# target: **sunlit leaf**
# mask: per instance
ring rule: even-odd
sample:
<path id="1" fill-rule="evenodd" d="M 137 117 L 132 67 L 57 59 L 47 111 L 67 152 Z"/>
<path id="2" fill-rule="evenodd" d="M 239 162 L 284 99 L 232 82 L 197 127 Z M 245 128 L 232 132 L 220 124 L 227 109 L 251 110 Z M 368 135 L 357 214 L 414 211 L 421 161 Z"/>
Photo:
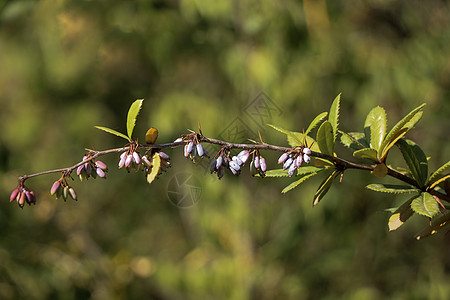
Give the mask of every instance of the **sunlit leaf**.
<path id="1" fill-rule="evenodd" d="M 306 142 L 312 151 L 319 152 L 320 152 L 320 150 L 315 140 L 309 136 L 302 133 L 287 130 L 271 124 L 266 124 L 276 130 L 285 134 L 286 134 L 288 142 L 291 147 L 296 147 L 302 145 Z"/>
<path id="2" fill-rule="evenodd" d="M 353 156 L 356 157 L 369 159 L 375 161 L 379 160 L 378 159 L 377 156 L 377 152 L 375 149 L 369 148 L 363 148 L 365 149 L 358 150 L 354 152 L 353 151 Z"/>
<path id="3" fill-rule="evenodd" d="M 129 138 L 125 135 L 115 130 L 105 127 L 99 126 L 95 126 L 95 128 L 102 130 L 111 134 L 113 134 L 120 137 L 125 139 L 129 141 L 130 141 L 130 138 Z"/>
<path id="4" fill-rule="evenodd" d="M 417 213 L 431 218 L 439 212 L 439 206 L 437 202 L 432 195 L 426 192 L 422 192 L 419 196 L 414 199 L 413 200 L 411 204 L 411 208 Z"/>
<path id="5" fill-rule="evenodd" d="M 317 205 L 322 198 L 323 198 L 330 188 L 332 184 L 334 179 L 339 175 L 339 171 L 338 170 L 334 170 L 333 172 L 326 177 L 320 185 L 315 194 L 313 201 L 313 206 Z"/>
<path id="6" fill-rule="evenodd" d="M 397 137 L 398 133 L 403 128 L 407 128 L 406 132 L 413 128 L 414 125 L 420 120 L 420 116 L 422 115 L 421 111 L 425 105 L 426 104 L 423 104 L 413 110 L 401 120 L 392 128 L 383 141 L 380 147 L 382 153 L 385 153 L 384 148 L 389 144 Z"/>
<path id="7" fill-rule="evenodd" d="M 419 146 L 410 140 L 400 139 L 397 143 L 400 149 L 404 159 L 408 166 L 414 178 L 421 187 L 425 186 L 428 176 L 428 166 L 427 157 Z"/>
<path id="8" fill-rule="evenodd" d="M 434 182 L 430 184 L 430 189 L 432 189 L 440 183 L 448 179 L 450 179 L 450 174 L 448 174 L 444 176 L 439 178 L 440 179 L 435 180 Z"/>
<path id="9" fill-rule="evenodd" d="M 333 129 L 331 124 L 328 120 L 322 123 L 317 132 L 317 142 L 321 152 L 329 155 L 333 155 L 334 145 L 333 133 Z"/>
<path id="10" fill-rule="evenodd" d="M 358 150 L 369 147 L 369 145 L 365 145 L 363 144 L 357 139 L 353 136 L 348 133 L 342 132 L 344 131 L 339 131 L 340 135 L 341 133 L 340 139 L 341 143 L 345 146 L 349 148 L 354 148 L 352 149 Z"/>
<path id="11" fill-rule="evenodd" d="M 340 100 L 341 94 L 339 94 L 334 100 L 331 106 L 328 119 L 332 127 L 332 132 L 333 144 L 336 140 L 338 130 L 339 120 Z"/>
<path id="12" fill-rule="evenodd" d="M 396 142 L 404 136 L 408 130 L 407 128 L 402 128 L 397 134 L 391 141 L 390 143 L 386 145 L 383 149 L 381 149 L 379 150 L 383 152 L 381 153 L 379 152 L 380 155 L 379 156 L 381 161 L 385 161 L 389 151 L 396 143 Z"/>
<path id="13" fill-rule="evenodd" d="M 318 174 L 320 172 L 316 172 L 308 174 L 304 175 L 303 174 L 301 178 L 293 182 L 287 186 L 282 190 L 282 193 L 286 193 L 296 187 L 303 182 L 312 177 Z"/>
<path id="14" fill-rule="evenodd" d="M 365 133 L 366 137 L 366 140 L 370 142 L 370 147 L 378 151 L 384 138 L 386 134 L 386 129 L 387 125 L 386 114 L 385 110 L 381 106 L 377 106 L 370 111 L 367 116 L 365 121 L 364 128 Z"/>
<path id="15" fill-rule="evenodd" d="M 305 132 L 306 135 L 310 133 L 312 129 L 314 129 L 317 125 L 321 123 L 321 121 L 329 114 L 326 112 L 322 112 L 324 113 L 319 114 L 310 124 Z"/>
<path id="16" fill-rule="evenodd" d="M 140 99 L 135 101 L 134 101 L 130 107 L 127 118 L 127 133 L 129 138 L 131 139 L 134 128 L 135 127 L 136 119 L 142 106 L 143 100 L 144 99 Z"/>
<path id="17" fill-rule="evenodd" d="M 430 185 L 431 184 L 435 183 L 433 182 L 440 179 L 441 178 L 447 176 L 446 171 L 450 171 L 450 161 L 449 161 L 446 163 L 437 170 L 431 174 L 429 181 Z"/>
<path id="18" fill-rule="evenodd" d="M 439 218 L 432 222 L 431 226 L 425 228 L 423 231 L 416 235 L 415 239 L 419 240 L 422 238 L 432 235 L 436 233 L 440 230 L 449 225 L 450 225 L 450 213 Z"/>
<path id="19" fill-rule="evenodd" d="M 411 207 L 411 204 L 415 197 L 413 197 L 401 205 L 398 209 L 396 209 L 389 219 L 388 225 L 389 229 L 389 231 L 392 231 L 397 229 L 407 221 L 414 213 L 414 212 Z"/>
<path id="20" fill-rule="evenodd" d="M 153 157 L 152 155 L 151 165 L 148 170 L 147 175 L 147 181 L 149 184 L 152 183 L 159 173 L 161 164 L 161 160 L 159 155 L 158 153 L 154 153 Z"/>
<path id="21" fill-rule="evenodd" d="M 407 193 L 417 193 L 421 191 L 411 186 L 405 185 L 382 184 L 370 184 L 366 186 L 366 188 L 374 191 L 386 193 L 400 194 Z"/>

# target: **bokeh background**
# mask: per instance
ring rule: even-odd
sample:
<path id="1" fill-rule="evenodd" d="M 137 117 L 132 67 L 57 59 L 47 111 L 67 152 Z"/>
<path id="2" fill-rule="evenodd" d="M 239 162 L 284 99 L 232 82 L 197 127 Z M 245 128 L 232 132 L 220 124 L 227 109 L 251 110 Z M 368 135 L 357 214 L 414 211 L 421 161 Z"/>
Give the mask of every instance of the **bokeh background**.
<path id="1" fill-rule="evenodd" d="M 449 159 L 450 93 L 450 2 L 433 0 L 312 1 L 227 0 L 82 1 L 0 1 L 0 241 L 0 299 L 450 299 L 450 277 L 449 234 L 443 233 L 417 242 L 412 237 L 427 224 L 427 219 L 415 216 L 399 230 L 389 233 L 387 226 L 389 215 L 380 211 L 405 201 L 405 196 L 385 196 L 363 189 L 370 182 L 385 182 L 362 172 L 347 172 L 342 184 L 335 184 L 319 206 L 312 208 L 312 197 L 322 178 L 315 178 L 283 196 L 280 192 L 291 180 L 251 178 L 246 170 L 238 179 L 229 173 L 220 181 L 206 171 L 204 161 L 194 165 L 183 157 L 181 149 L 168 150 L 174 166 L 150 186 L 142 174 L 116 169 L 118 155 L 103 157 L 110 168 L 107 180 L 73 181 L 79 202 L 56 200 L 48 194 L 52 183 L 60 176 L 54 174 L 31 179 L 26 184 L 37 193 L 38 205 L 22 209 L 7 200 L 20 175 L 72 165 L 81 159 L 85 148 L 105 149 L 123 146 L 123 140 L 95 129 L 98 124 L 125 132 L 126 109 L 136 99 L 146 99 L 134 135 L 142 140 L 146 129 L 153 125 L 160 130 L 159 142 L 170 142 L 200 123 L 205 136 L 226 138 L 238 142 L 243 138 L 257 139 L 258 129 L 266 142 L 287 146 L 284 136 L 264 125 L 270 123 L 301 132 L 317 114 L 328 110 L 334 97 L 342 92 L 341 128 L 346 131 L 362 131 L 365 115 L 377 104 L 387 109 L 389 127 L 420 103 L 427 103 L 422 121 L 407 135 L 423 147 L 433 171 Z M 195 203 L 180 209 L 167 196 L 175 190 L 195 198 Z M 187 178 L 194 189 L 174 185 L 174 179 Z M 400 166 L 404 163 L 394 149 L 390 162 Z M 275 168 L 275 154 L 265 153 L 270 168 Z M 344 157 L 352 157 L 348 150 L 338 145 L 337 152 Z"/>

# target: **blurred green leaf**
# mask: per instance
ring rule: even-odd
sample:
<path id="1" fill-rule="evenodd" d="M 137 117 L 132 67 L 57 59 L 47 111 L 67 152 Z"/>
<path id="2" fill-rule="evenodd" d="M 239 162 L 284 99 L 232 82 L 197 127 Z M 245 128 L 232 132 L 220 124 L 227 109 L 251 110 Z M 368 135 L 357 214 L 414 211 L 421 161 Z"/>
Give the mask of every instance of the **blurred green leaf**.
<path id="1" fill-rule="evenodd" d="M 386 114 L 385 110 L 381 106 L 377 106 L 370 111 L 367 116 L 365 121 L 364 128 L 366 139 L 370 144 L 371 148 L 372 148 L 378 151 L 384 138 L 386 134 L 386 129 L 387 125 Z"/>
<path id="2" fill-rule="evenodd" d="M 415 236 L 416 239 L 419 240 L 422 238 L 435 234 L 442 229 L 450 225 L 450 213 L 439 218 L 432 222 L 431 226 L 425 228 L 425 229 Z"/>
<path id="3" fill-rule="evenodd" d="M 127 117 L 127 133 L 129 138 L 131 139 L 132 135 L 135 125 L 137 117 L 141 109 L 143 101 L 145 100 L 141 99 L 140 99 L 133 102 L 129 109 Z"/>
<path id="4" fill-rule="evenodd" d="M 426 192 L 422 192 L 419 196 L 414 199 L 413 200 L 411 204 L 411 208 L 417 213 L 431 218 L 439 212 L 439 206 L 437 202 L 432 195 Z"/>
<path id="5" fill-rule="evenodd" d="M 328 113 L 326 112 L 324 112 L 315 117 L 315 118 L 310 124 L 304 134 L 308 135 L 311 131 L 313 129 L 319 124 L 320 124 L 322 120 L 326 117 Z"/>
<path id="6" fill-rule="evenodd" d="M 375 161 L 375 162 L 378 161 L 377 155 L 377 151 L 375 149 L 369 148 L 363 148 L 365 149 L 358 150 L 353 152 L 353 156 L 356 157 L 369 159 Z"/>
<path id="7" fill-rule="evenodd" d="M 405 133 L 414 127 L 415 124 L 419 121 L 422 114 L 421 111 L 426 104 L 423 104 L 413 110 L 396 124 L 390 131 L 386 137 L 383 141 L 380 147 L 380 152 L 385 153 L 384 148 L 388 145 L 394 140 L 398 137 L 398 133 L 404 128 L 406 128 L 406 129 Z"/>
<path id="8" fill-rule="evenodd" d="M 334 179 L 339 175 L 339 170 L 335 170 L 325 178 L 320 185 L 316 192 L 314 196 L 313 202 L 313 206 L 317 205 L 319 202 L 326 194 L 330 188 L 332 184 Z"/>
<path id="9" fill-rule="evenodd" d="M 321 152 L 329 155 L 333 155 L 334 145 L 333 133 L 333 129 L 331 124 L 328 120 L 322 123 L 317 132 L 317 142 Z"/>
<path id="10" fill-rule="evenodd" d="M 123 134 L 115 130 L 105 127 L 99 126 L 95 126 L 95 128 L 99 129 L 104 131 L 115 135 L 125 139 L 129 141 L 130 141 L 130 138 Z"/>
<path id="11" fill-rule="evenodd" d="M 400 139 L 397 143 L 400 149 L 404 159 L 408 166 L 414 178 L 421 187 L 425 186 L 428 176 L 428 166 L 427 157 L 419 146 L 410 140 Z"/>
<path id="12" fill-rule="evenodd" d="M 396 209 L 390 218 L 388 223 L 389 231 L 392 231 L 397 229 L 405 223 L 414 213 L 414 212 L 411 207 L 411 205 L 412 201 L 417 197 L 415 196 L 402 204 L 398 209 Z"/>
<path id="13" fill-rule="evenodd" d="M 338 129 L 339 123 L 340 103 L 340 100 L 341 94 L 337 95 L 332 104 L 330 110 L 328 120 L 330 123 L 332 127 L 332 136 L 333 144 L 335 143 L 337 136 Z"/>
<path id="14" fill-rule="evenodd" d="M 316 172 L 312 173 L 304 175 L 299 179 L 293 182 L 287 186 L 282 190 L 282 193 L 286 193 L 296 187 L 303 182 L 312 177 L 320 173 L 321 172 Z"/>
<path id="15" fill-rule="evenodd" d="M 370 184 L 365 187 L 367 188 L 374 191 L 386 193 L 401 194 L 406 193 L 410 193 L 419 192 L 421 191 L 411 186 L 406 185 L 402 185 L 382 184 Z"/>

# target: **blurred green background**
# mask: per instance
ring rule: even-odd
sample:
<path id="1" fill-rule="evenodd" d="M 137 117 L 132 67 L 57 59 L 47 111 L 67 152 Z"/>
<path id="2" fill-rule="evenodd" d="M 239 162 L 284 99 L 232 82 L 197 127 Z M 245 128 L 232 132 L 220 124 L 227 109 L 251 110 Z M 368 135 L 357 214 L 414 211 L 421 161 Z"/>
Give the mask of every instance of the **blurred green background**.
<path id="1" fill-rule="evenodd" d="M 342 184 L 335 184 L 319 206 L 312 208 L 312 197 L 322 178 L 314 178 L 287 194 L 279 193 L 291 180 L 251 178 L 246 170 L 238 179 L 229 173 L 220 181 L 205 171 L 205 163 L 193 164 L 182 156 L 182 149 L 168 150 L 174 166 L 150 186 L 142 175 L 117 169 L 118 155 L 103 157 L 110 168 L 107 180 L 73 181 L 79 202 L 56 200 L 48 194 L 52 183 L 60 176 L 54 174 L 31 179 L 25 184 L 37 193 L 38 205 L 21 209 L 7 201 L 19 175 L 68 166 L 82 159 L 85 147 L 100 150 L 123 146 L 123 140 L 93 128 L 101 124 L 124 132 L 127 109 L 136 98 L 146 99 L 134 134 L 142 140 L 146 129 L 153 125 L 160 130 L 159 142 L 170 142 L 201 123 L 204 135 L 240 142 L 243 137 L 256 139 L 258 129 L 266 142 L 287 146 L 284 136 L 265 126 L 265 122 L 301 132 L 317 114 L 328 110 L 334 97 L 342 91 L 341 128 L 346 131 L 362 131 L 365 115 L 377 104 L 387 109 L 389 126 L 422 102 L 427 102 L 423 119 L 407 136 L 418 142 L 429 157 L 432 171 L 449 159 L 450 93 L 450 2 L 434 0 L 311 1 L 239 1 L 173 0 L 161 1 L 0 1 L 0 262 L 0 299 L 417 299 L 450 299 L 450 235 L 444 233 L 416 242 L 412 237 L 428 224 L 426 218 L 414 217 L 404 226 L 391 234 L 387 229 L 388 214 L 379 211 L 405 201 L 405 196 L 388 197 L 363 189 L 367 183 L 396 181 L 378 179 L 361 172 L 347 172 Z M 168 201 L 174 178 L 187 177 L 196 189 L 195 204 L 183 209 Z M 270 168 L 275 168 L 276 154 L 264 153 Z M 344 157 L 352 157 L 348 150 L 338 145 L 337 152 Z M 390 163 L 403 164 L 395 149 Z"/>

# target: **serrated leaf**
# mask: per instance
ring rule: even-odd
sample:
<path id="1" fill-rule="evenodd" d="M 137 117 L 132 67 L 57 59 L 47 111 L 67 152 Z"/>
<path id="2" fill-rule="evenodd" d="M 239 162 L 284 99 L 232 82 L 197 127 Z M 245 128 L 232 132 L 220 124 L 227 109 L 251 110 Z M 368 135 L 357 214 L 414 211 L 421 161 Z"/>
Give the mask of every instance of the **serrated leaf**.
<path id="1" fill-rule="evenodd" d="M 316 192 L 314 196 L 313 202 L 313 206 L 317 205 L 322 198 L 323 198 L 330 188 L 332 184 L 334 179 L 339 175 L 339 171 L 335 170 L 325 178 L 320 185 Z"/>
<path id="2" fill-rule="evenodd" d="M 414 199 L 413 200 L 411 204 L 411 208 L 417 213 L 431 218 L 439 212 L 439 206 L 437 202 L 433 197 L 432 195 L 426 192 L 424 192 Z"/>
<path id="3" fill-rule="evenodd" d="M 147 168 L 149 168 L 147 174 L 147 181 L 150 185 L 152 183 L 159 173 L 161 164 L 161 160 L 159 155 L 158 153 L 154 153 L 152 157 L 151 164 L 152 165 Z"/>
<path id="4" fill-rule="evenodd" d="M 431 174 L 429 181 L 430 185 L 433 184 L 434 181 L 438 180 L 443 177 L 447 175 L 447 174 L 444 173 L 448 170 L 450 170 L 450 160 Z"/>
<path id="5" fill-rule="evenodd" d="M 320 152 L 320 150 L 318 146 L 316 141 L 311 137 L 302 133 L 287 130 L 271 124 L 266 124 L 276 130 L 285 134 L 286 134 L 288 143 L 292 147 L 296 147 L 302 145 L 306 142 L 307 144 L 311 150 L 316 152 Z"/>
<path id="6" fill-rule="evenodd" d="M 415 239 L 419 240 L 422 238 L 432 235 L 436 233 L 440 230 L 449 225 L 450 225 L 450 213 L 439 218 L 432 222 L 431 226 L 425 228 L 423 231 L 416 235 Z"/>
<path id="7" fill-rule="evenodd" d="M 342 131 L 339 131 L 340 135 L 341 133 L 340 139 L 341 143 L 345 146 L 349 148 L 354 148 L 352 149 L 359 150 L 368 147 L 368 145 L 366 146 L 364 145 L 360 142 L 354 137 L 349 134 Z"/>
<path id="8" fill-rule="evenodd" d="M 419 146 L 410 140 L 400 139 L 397 143 L 400 149 L 404 159 L 408 166 L 414 178 L 421 187 L 422 187 L 426 184 L 428 176 L 428 166 L 427 157 Z"/>
<path id="9" fill-rule="evenodd" d="M 139 99 L 139 100 L 134 101 L 130 107 L 127 118 L 127 133 L 129 138 L 131 139 L 134 128 L 135 127 L 136 119 L 139 113 L 142 106 L 142 104 L 144 100 L 143 99 Z"/>
<path id="10" fill-rule="evenodd" d="M 296 176 L 308 174 L 316 172 L 318 172 L 328 169 L 324 167 L 306 166 L 304 167 L 299 168 L 298 167 Z M 276 169 L 272 170 L 268 170 L 265 175 L 265 177 L 289 177 L 288 172 L 288 170 L 279 169 Z M 260 174 L 256 174 L 257 178 Z"/>
<path id="11" fill-rule="evenodd" d="M 324 113 L 319 114 L 310 124 L 305 132 L 306 135 L 310 133 L 312 129 L 314 129 L 317 125 L 321 123 L 321 121 L 329 114 L 326 112 L 322 112 Z"/>
<path id="12" fill-rule="evenodd" d="M 370 147 L 378 151 L 384 138 L 386 134 L 386 129 L 387 125 L 386 114 L 385 110 L 381 106 L 377 106 L 370 111 L 367 116 L 365 121 L 364 128 L 365 133 L 366 137 L 366 140 L 370 142 Z"/>
<path id="13" fill-rule="evenodd" d="M 365 149 L 358 150 L 353 152 L 353 156 L 356 157 L 369 159 L 375 161 L 375 162 L 378 161 L 377 155 L 377 151 L 375 149 L 369 148 L 363 148 Z"/>
<path id="14" fill-rule="evenodd" d="M 450 179 L 450 174 L 448 174 L 444 176 L 436 180 L 432 183 L 432 185 L 431 183 L 429 188 L 432 189 L 438 185 L 440 183 L 448 179 Z"/>
<path id="15" fill-rule="evenodd" d="M 379 192 L 388 193 L 398 194 L 411 193 L 419 192 L 421 191 L 411 186 L 406 185 L 402 185 L 382 184 L 370 184 L 365 187 L 368 189 Z"/>
<path id="16" fill-rule="evenodd" d="M 106 127 L 98 126 L 93 126 L 96 128 L 104 131 L 114 135 L 118 136 L 127 140 L 130 141 L 130 138 L 129 138 L 125 135 L 117 131 Z"/>
<path id="17" fill-rule="evenodd" d="M 380 147 L 382 153 L 385 153 L 384 148 L 394 140 L 400 130 L 402 130 L 402 128 L 407 128 L 406 132 L 413 128 L 414 125 L 419 121 L 422 114 L 420 113 L 423 108 L 426 104 L 423 104 L 413 110 L 395 125 L 390 131 L 386 137 L 383 141 Z M 419 114 L 418 118 L 416 114 Z"/>
<path id="18" fill-rule="evenodd" d="M 333 142 L 337 141 L 336 140 L 338 130 L 339 120 L 340 100 L 341 94 L 339 94 L 334 100 L 331 106 L 328 119 L 332 127 L 333 138 Z"/>
<path id="19" fill-rule="evenodd" d="M 322 153 L 328 154 L 329 155 L 333 155 L 334 149 L 333 128 L 330 122 L 326 121 L 322 123 L 317 132 L 317 137 L 316 137 L 318 145 Z"/>
<path id="20" fill-rule="evenodd" d="M 318 174 L 320 172 L 316 172 L 312 173 L 304 175 L 299 179 L 293 182 L 287 186 L 282 190 L 282 193 L 286 193 L 296 187 L 303 182 L 312 177 Z"/>
<path id="21" fill-rule="evenodd" d="M 411 207 L 411 204 L 415 197 L 413 197 L 404 203 L 397 209 L 395 211 L 389 219 L 388 225 L 389 229 L 389 231 L 392 231 L 397 229 L 407 221 L 414 213 L 414 212 Z"/>
<path id="22" fill-rule="evenodd" d="M 380 156 L 379 156 L 381 161 L 385 161 L 389 151 L 397 142 L 400 139 L 405 135 L 408 130 L 407 128 L 402 128 L 397 134 L 388 145 L 386 145 L 383 149 L 379 149 L 383 152 L 379 152 Z"/>

